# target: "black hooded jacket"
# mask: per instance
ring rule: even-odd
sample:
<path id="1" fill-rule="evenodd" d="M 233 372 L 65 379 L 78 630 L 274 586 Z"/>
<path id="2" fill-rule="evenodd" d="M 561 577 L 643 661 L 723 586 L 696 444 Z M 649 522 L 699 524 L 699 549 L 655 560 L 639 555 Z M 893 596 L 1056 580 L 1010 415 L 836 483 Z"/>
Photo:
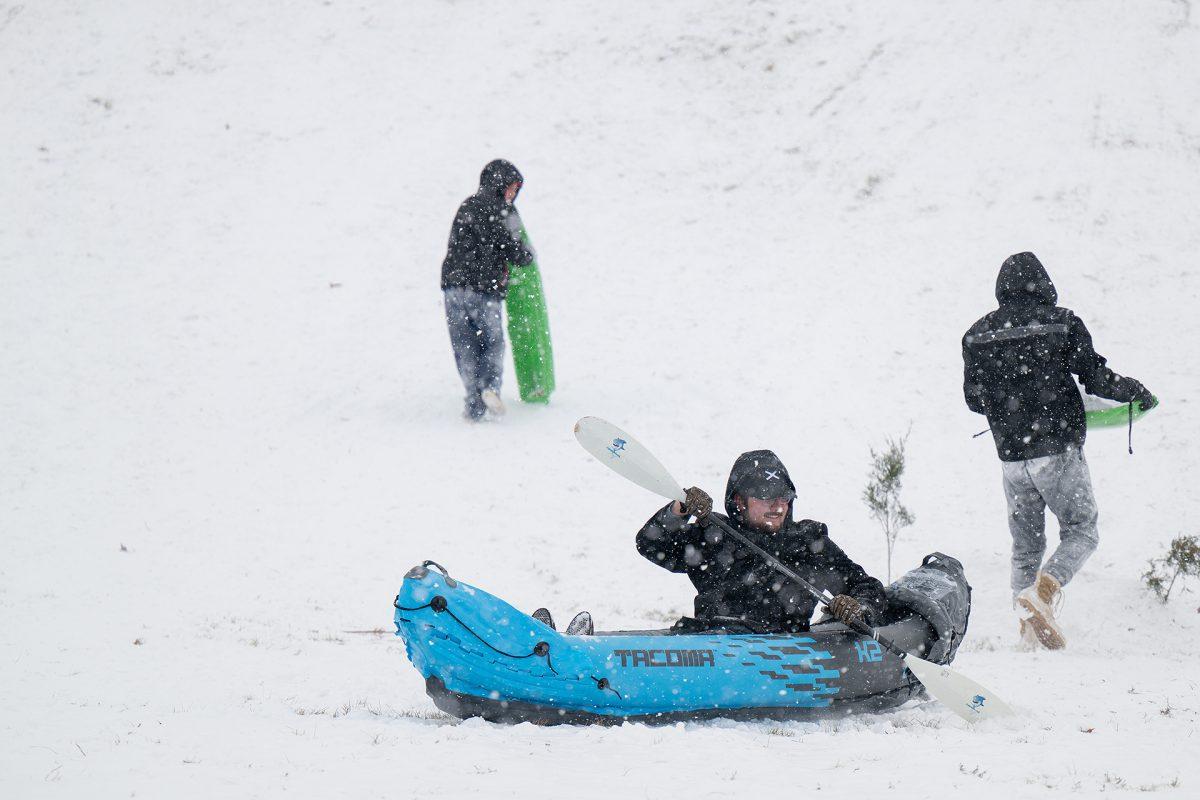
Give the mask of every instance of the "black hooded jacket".
<path id="1" fill-rule="evenodd" d="M 987 417 L 1001 461 L 1025 460 L 1062 453 L 1071 445 L 1083 445 L 1087 433 L 1081 394 L 1072 376 L 1077 376 L 1088 393 L 1123 402 L 1135 400 L 1140 385 L 1107 369 L 1106 359 L 1096 353 L 1086 326 L 1071 310 L 1057 306 L 1057 294 L 1049 275 L 1033 253 L 1025 252 L 1008 257 L 1001 267 L 995 287 L 999 308 L 977 321 L 963 336 L 964 394 L 968 408 Z"/>
<path id="2" fill-rule="evenodd" d="M 785 578 L 752 550 L 723 533 L 715 524 L 689 523 L 687 518 L 675 514 L 669 505 L 657 512 L 636 535 L 637 550 L 648 560 L 673 572 L 687 573 L 697 591 L 694 616 L 708 623 L 719 617 L 743 619 L 752 629 L 762 632 L 790 633 L 806 631 L 817 602 L 804 588 Z M 759 497 L 795 497 L 795 487 L 783 465 L 771 450 L 745 452 L 734 464 L 724 496 L 729 522 L 742 534 L 772 554 L 819 589 L 854 597 L 862 603 L 869 619 L 879 617 L 888 605 L 880 582 L 870 576 L 829 539 L 826 524 L 810 520 L 793 521 L 791 500 L 784 527 L 776 534 L 757 532 L 745 526 L 732 498 L 737 494 Z"/>
<path id="3" fill-rule="evenodd" d="M 505 204 L 504 191 L 511 183 L 524 181 L 520 173 L 509 161 L 498 159 L 487 164 L 481 173 L 479 190 L 460 205 L 450 232 L 447 253 L 443 262 L 441 288 L 468 287 L 495 297 L 505 297 L 508 280 L 508 263 L 524 266 L 532 262 L 534 257 L 531 248 L 520 240 L 521 222 L 515 205 Z"/>

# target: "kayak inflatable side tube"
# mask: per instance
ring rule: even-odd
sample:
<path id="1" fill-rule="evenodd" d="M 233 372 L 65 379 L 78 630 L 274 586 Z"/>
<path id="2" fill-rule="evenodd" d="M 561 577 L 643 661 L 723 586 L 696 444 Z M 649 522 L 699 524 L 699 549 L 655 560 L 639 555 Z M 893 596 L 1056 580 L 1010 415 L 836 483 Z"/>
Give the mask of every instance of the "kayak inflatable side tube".
<path id="1" fill-rule="evenodd" d="M 761 721 L 765 720 L 788 721 L 842 717 L 854 713 L 883 712 L 923 695 L 923 686 L 918 682 L 911 682 L 862 700 L 853 708 L 837 703 L 818 709 L 804 709 L 802 713 L 785 706 L 718 708 L 655 712 L 647 714 L 607 715 L 581 710 L 570 710 L 520 701 L 502 700 L 456 693 L 448 690 L 440 678 L 431 675 L 426 681 L 426 691 L 438 709 L 457 719 L 480 718 L 490 722 L 509 724 L 528 722 L 539 725 L 571 724 L 612 726 L 626 723 L 667 724 L 725 719 L 737 721 Z"/>

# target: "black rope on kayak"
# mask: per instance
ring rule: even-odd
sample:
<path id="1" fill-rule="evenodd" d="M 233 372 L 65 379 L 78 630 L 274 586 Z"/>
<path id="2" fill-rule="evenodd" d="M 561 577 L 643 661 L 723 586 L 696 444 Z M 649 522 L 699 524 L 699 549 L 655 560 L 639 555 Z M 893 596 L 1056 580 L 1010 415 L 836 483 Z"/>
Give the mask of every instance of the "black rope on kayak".
<path id="1" fill-rule="evenodd" d="M 558 674 L 550 662 L 549 651 L 549 645 L 544 642 L 539 642 L 530 653 L 523 655 L 518 655 L 506 652 L 492 645 L 480 636 L 447 607 L 444 611 L 468 632 L 491 650 L 507 657 L 517 660 L 538 656 L 545 656 L 547 664 L 553 673 Z"/>
<path id="2" fill-rule="evenodd" d="M 422 610 L 431 607 L 431 604 L 426 604 L 422 606 L 410 608 L 401 606 L 399 604 L 399 599 L 398 596 L 394 602 L 394 608 L 402 611 L 413 612 Z"/>
<path id="3" fill-rule="evenodd" d="M 973 435 L 972 438 L 977 438 L 991 431 L 991 428 L 989 427 L 978 433 Z"/>
<path id="4" fill-rule="evenodd" d="M 550 648 L 547 642 L 542 641 L 537 644 L 534 649 L 534 654 L 546 657 L 547 665 L 556 676 L 558 673 L 551 663 L 550 654 Z"/>
<path id="5" fill-rule="evenodd" d="M 487 647 L 497 653 L 515 660 L 520 660 L 536 656 L 545 657 L 547 666 L 555 675 L 559 674 L 552 664 L 550 657 L 550 648 L 547 642 L 538 642 L 530 653 L 523 655 L 509 653 L 494 646 L 484 639 L 448 608 L 448 604 L 444 597 L 437 595 L 428 603 L 422 606 L 411 608 L 400 606 L 398 595 L 393 606 L 400 611 L 413 612 L 430 608 L 436 613 L 446 613 L 468 632 Z"/>
<path id="6" fill-rule="evenodd" d="M 1133 412 L 1133 403 L 1131 400 L 1128 404 L 1128 450 L 1129 454 L 1133 454 L 1132 443 L 1132 432 L 1134 415 Z"/>
<path id="7" fill-rule="evenodd" d="M 393 604 L 396 609 L 401 611 L 412 612 L 419 611 L 430 607 L 430 603 L 422 606 L 411 608 L 404 607 L 399 605 L 399 595 L 397 595 Z M 407 618 L 400 617 L 401 621 L 410 622 Z"/>
<path id="8" fill-rule="evenodd" d="M 596 682 L 597 689 L 604 691 L 605 690 L 613 692 L 619 699 L 623 699 L 621 694 L 614 688 L 611 685 L 607 678 L 598 678 L 591 675 L 591 679 Z"/>

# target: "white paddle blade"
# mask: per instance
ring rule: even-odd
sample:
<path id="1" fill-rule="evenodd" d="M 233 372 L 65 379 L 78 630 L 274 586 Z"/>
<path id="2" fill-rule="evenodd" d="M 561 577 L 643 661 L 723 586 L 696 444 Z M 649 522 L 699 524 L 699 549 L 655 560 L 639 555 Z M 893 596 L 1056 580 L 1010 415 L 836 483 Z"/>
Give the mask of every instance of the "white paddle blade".
<path id="1" fill-rule="evenodd" d="M 608 467 L 630 481 L 665 498 L 682 502 L 686 498 L 683 489 L 655 457 L 634 438 L 616 426 L 598 417 L 588 416 L 580 419 L 574 426 L 575 436 L 584 449 Z"/>
<path id="2" fill-rule="evenodd" d="M 905 658 L 905 664 L 922 683 L 932 697 L 939 701 L 963 719 L 972 722 L 1014 715 L 1014 711 L 1000 698 L 981 685 L 946 666 L 934 664 L 909 654 Z"/>

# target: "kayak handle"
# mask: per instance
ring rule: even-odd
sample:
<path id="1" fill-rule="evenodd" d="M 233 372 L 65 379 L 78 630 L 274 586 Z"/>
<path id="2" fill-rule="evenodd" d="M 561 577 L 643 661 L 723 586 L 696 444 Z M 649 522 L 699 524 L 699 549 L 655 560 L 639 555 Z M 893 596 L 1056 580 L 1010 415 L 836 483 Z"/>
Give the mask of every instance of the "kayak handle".
<path id="1" fill-rule="evenodd" d="M 433 567 L 444 576 L 446 585 L 450 588 L 457 588 L 458 582 L 450 576 L 449 572 L 445 567 L 434 561 L 430 560 L 425 560 L 419 565 L 409 570 L 404 577 L 419 580 L 423 579 L 428 573 L 428 568 Z"/>

